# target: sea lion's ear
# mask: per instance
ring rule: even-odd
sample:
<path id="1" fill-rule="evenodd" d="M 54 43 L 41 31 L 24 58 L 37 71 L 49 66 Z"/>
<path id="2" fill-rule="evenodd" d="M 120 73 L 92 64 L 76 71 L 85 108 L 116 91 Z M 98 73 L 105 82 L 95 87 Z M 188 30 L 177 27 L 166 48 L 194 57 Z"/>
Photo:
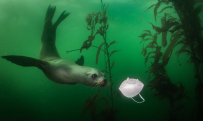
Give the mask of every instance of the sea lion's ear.
<path id="1" fill-rule="evenodd" d="M 81 56 L 75 63 L 81 66 L 85 65 L 84 64 L 84 56 L 81 55 Z"/>
<path id="2" fill-rule="evenodd" d="M 7 59 L 5 60 L 11 61 L 11 62 L 24 67 L 28 67 L 33 66 L 38 67 L 38 68 L 43 70 L 43 69 L 47 67 L 48 63 L 48 62 L 36 59 L 30 57 L 22 56 L 8 55 L 10 56 L 2 56 L 2 58 Z"/>

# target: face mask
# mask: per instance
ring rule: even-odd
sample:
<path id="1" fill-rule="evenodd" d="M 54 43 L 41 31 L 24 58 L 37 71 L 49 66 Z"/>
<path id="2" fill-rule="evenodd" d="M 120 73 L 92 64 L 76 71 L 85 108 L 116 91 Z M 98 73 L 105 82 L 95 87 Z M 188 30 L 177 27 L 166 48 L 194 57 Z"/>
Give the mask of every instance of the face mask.
<path id="1" fill-rule="evenodd" d="M 139 103 L 143 103 L 145 100 L 144 99 L 140 94 L 141 90 L 143 89 L 144 85 L 142 82 L 137 79 L 131 79 L 127 78 L 127 80 L 124 80 L 120 86 L 119 89 L 125 97 L 131 98 L 132 99 L 136 102 Z M 140 98 L 144 101 L 140 102 L 138 102 L 133 99 L 133 97 L 135 97 L 137 95 L 139 94 Z"/>

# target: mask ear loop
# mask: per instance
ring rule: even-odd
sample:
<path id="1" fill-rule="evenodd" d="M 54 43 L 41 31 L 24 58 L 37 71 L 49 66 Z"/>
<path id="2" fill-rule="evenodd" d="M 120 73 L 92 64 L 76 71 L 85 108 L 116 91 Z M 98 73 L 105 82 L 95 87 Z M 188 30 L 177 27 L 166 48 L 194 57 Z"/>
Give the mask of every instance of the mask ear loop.
<path id="1" fill-rule="evenodd" d="M 140 102 L 135 101 L 133 98 L 131 99 L 137 103 L 143 103 L 145 101 L 143 97 L 139 94 L 140 98 L 144 101 Z"/>

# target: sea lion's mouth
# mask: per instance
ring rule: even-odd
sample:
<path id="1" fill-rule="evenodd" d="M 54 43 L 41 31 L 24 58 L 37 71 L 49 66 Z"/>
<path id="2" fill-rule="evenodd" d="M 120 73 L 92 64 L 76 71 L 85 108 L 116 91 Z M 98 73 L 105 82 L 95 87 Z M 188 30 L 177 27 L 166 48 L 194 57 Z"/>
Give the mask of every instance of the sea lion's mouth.
<path id="1" fill-rule="evenodd" d="M 105 79 L 101 81 L 96 84 L 100 87 L 103 87 L 109 82 Z"/>
<path id="2" fill-rule="evenodd" d="M 105 79 L 102 80 L 98 82 L 95 82 L 90 86 L 95 87 L 105 87 L 103 86 L 107 85 L 108 81 Z"/>

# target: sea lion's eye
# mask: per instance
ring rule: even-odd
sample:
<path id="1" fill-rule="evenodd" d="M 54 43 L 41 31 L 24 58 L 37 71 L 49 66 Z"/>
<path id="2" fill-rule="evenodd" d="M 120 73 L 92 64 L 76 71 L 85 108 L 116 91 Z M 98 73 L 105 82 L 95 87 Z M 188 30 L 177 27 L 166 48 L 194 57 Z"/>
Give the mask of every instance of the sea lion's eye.
<path id="1" fill-rule="evenodd" d="M 93 74 L 92 77 L 94 80 L 97 76 L 97 74 Z"/>

